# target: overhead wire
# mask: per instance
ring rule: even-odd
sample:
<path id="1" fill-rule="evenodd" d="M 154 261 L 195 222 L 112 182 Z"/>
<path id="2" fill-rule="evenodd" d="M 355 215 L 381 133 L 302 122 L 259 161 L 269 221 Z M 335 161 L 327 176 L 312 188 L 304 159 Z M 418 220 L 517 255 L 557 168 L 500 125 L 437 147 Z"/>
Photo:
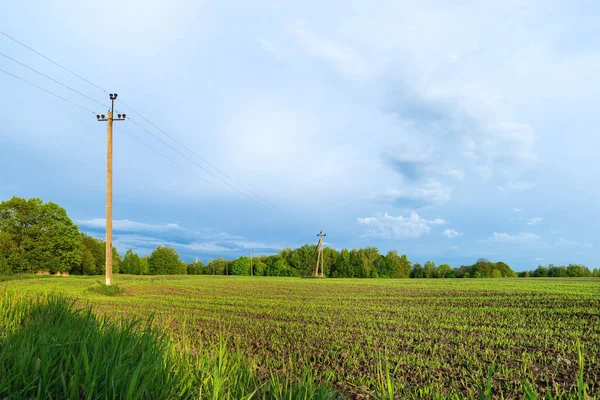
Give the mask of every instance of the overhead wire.
<path id="1" fill-rule="evenodd" d="M 1 52 L 0 51 L 0 55 L 38 74 L 64 87 L 90 100 L 102 106 L 110 108 L 109 106 L 71 87 L 45 74 L 19 61 Z"/>
<path id="2" fill-rule="evenodd" d="M 117 126 L 116 128 L 134 139 L 163 157 L 173 163 L 187 171 L 196 176 L 203 181 L 215 187 L 220 190 L 225 194 L 229 195 L 229 193 L 225 191 L 221 188 L 215 185 L 211 182 L 205 179 L 201 176 L 165 155 L 125 130 Z M 36 88 L 49 94 L 63 101 L 78 107 L 93 114 L 97 114 L 95 112 L 84 107 L 74 102 L 41 87 L 35 84 L 17 76 L 2 69 L 0 71 L 13 77 Z"/>
<path id="3" fill-rule="evenodd" d="M 222 192 L 230 196 L 230 194 L 218 186 L 214 185 L 211 181 L 207 180 L 193 171 L 184 166 L 162 153 L 135 136 L 129 132 L 118 126 L 114 129 L 116 129 L 122 132 L 131 137 L 148 148 L 179 167 L 196 176 L 203 181 L 215 187 Z"/>
<path id="4" fill-rule="evenodd" d="M 229 193 L 225 191 L 221 188 L 215 185 L 211 182 L 205 179 L 193 171 L 180 164 L 162 153 L 138 138 L 125 130 L 117 126 L 116 128 L 134 139 L 171 162 L 185 170 L 196 176 L 203 181 L 215 187 L 220 190 L 225 194 L 229 195 Z M 63 97 L 45 89 L 24 79 L 17 76 L 2 69 L 0 71 L 9 75 L 32 86 L 53 96 L 61 100 L 76 106 L 80 108 L 93 114 L 97 114 L 95 112 L 84 107 Z"/>
<path id="5" fill-rule="evenodd" d="M 67 68 L 55 61 L 51 59 L 39 52 L 23 43 L 2 31 L 0 29 L 0 34 L 12 40 L 22 46 L 26 48 L 43 58 L 59 67 L 75 76 L 93 86 L 108 94 L 109 92 L 97 85 Z"/>
<path id="6" fill-rule="evenodd" d="M 277 209 L 269 202 L 256 194 L 210 163 L 198 154 L 184 145 L 175 138 L 160 128 L 130 106 L 120 100 L 121 105 L 122 104 L 145 121 L 153 126 L 179 145 L 197 157 L 209 166 L 222 175 L 236 184 L 243 188 L 254 196 L 253 198 L 234 187 L 221 178 L 217 177 L 207 169 L 196 163 L 202 169 L 246 197 L 257 202 L 266 208 L 265 204 L 274 209 L 274 211 L 279 212 L 289 217 L 289 214 Z M 10 39 L 50 62 L 105 93 L 110 93 L 103 88 L 48 57 L 6 33 L 0 30 L 0 34 Z M 153 134 L 147 129 L 136 123 L 140 127 L 157 138 L 157 136 Z M 169 145 L 169 147 L 188 159 L 186 156 Z M 19 62 L 20 64 L 39 73 L 32 68 L 25 65 Z M 46 77 L 58 83 L 59 82 L 47 76 Z M 161 141 L 166 144 L 167 142 Z M 64 85 L 70 89 L 68 86 Z"/>
<path id="7" fill-rule="evenodd" d="M 82 96 L 103 106 L 108 107 L 108 106 L 51 77 L 1 52 L 0 55 L 56 83 Z M 230 187 L 246 197 L 249 197 L 223 180 L 196 162 L 185 155 L 138 123 L 130 118 L 127 118 L 132 122 L 173 150 L 207 172 L 214 177 L 222 181 Z M 95 114 L 94 112 L 67 99 L 19 77 L 4 70 L 0 69 L 3 72 L 50 94 L 90 112 Z M 125 133 L 139 141 L 158 153 L 155 149 L 142 142 L 129 133 L 121 129 Z M 219 187 L 211 182 L 195 174 L 204 181 L 219 189 Z M 15 39 L 0 31 L 4 35 L 14 40 Z M 190 170 L 177 163 L 176 164 L 191 172 Z M 53 61 L 48 58 L 44 56 L 47 60 Z M 33 51 L 32 49 L 24 45 L 24 46 Z M 69 72 L 74 73 L 73 72 L 67 69 Z M 170 161 L 175 162 L 173 161 L 167 157 Z M 36 54 L 42 54 L 37 52 L 36 52 Z M 16 41 L 20 44 L 23 43 Z"/>
<path id="8" fill-rule="evenodd" d="M 0 72 L 4 73 L 29 85 L 35 88 L 53 96 L 61 100 L 84 110 L 92 114 L 96 114 L 95 112 L 81 105 L 29 81 L 5 70 L 0 68 Z M 205 178 L 194 172 L 155 149 L 130 133 L 119 127 L 115 127 L 163 157 L 187 171 L 196 176 L 203 181 L 211 185 L 229 196 L 229 193 Z M 153 136 L 190 161 L 202 168 L 201 166 L 185 155 L 174 148 L 157 136 L 148 131 Z M 147 131 L 144 127 L 132 120 L 130 121 Z M 41 73 L 40 74 L 51 80 L 55 80 Z M 68 86 L 56 81 L 63 86 L 68 87 Z M 103 105 L 105 104 L 99 103 L 99 104 Z M 245 193 L 241 192 L 239 193 L 243 194 Z"/>
<path id="9" fill-rule="evenodd" d="M 171 149 L 209 174 L 229 187 L 235 190 L 243 196 L 250 199 L 250 200 L 255 201 L 255 200 L 251 198 L 246 194 L 217 176 L 198 163 L 175 148 L 158 136 L 153 133 L 149 130 L 132 119 L 128 117 L 127 119 L 139 127 Z M 257 203 L 264 207 L 265 207 L 262 203 Z"/>
<path id="10" fill-rule="evenodd" d="M 36 88 L 49 94 L 57 98 L 73 105 L 93 114 L 97 114 L 95 112 L 68 99 L 50 91 L 43 88 L 25 79 L 11 73 L 0 68 L 0 72 L 2 72 L 15 78 Z"/>
<path id="11" fill-rule="evenodd" d="M 272 204 L 258 195 L 230 176 L 212 164 L 204 158 L 172 136 L 152 122 L 140 113 L 124 102 L 120 101 L 121 105 L 122 104 L 149 124 L 179 145 L 198 158 L 226 178 L 230 180 L 241 187 L 252 195 L 258 200 L 272 206 Z"/>

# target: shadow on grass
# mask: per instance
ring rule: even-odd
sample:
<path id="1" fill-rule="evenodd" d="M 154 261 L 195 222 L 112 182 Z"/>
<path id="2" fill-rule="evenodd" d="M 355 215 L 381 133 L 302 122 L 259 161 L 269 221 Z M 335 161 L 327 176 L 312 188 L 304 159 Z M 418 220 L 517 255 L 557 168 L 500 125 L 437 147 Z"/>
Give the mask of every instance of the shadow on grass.
<path id="1" fill-rule="evenodd" d="M 125 320 L 113 321 L 96 315 L 89 309 L 76 309 L 72 301 L 56 295 L 40 295 L 33 298 L 0 290 L 0 386 L 0 398 L 42 398 L 63 399 L 72 398 L 173 399 L 178 398 L 248 399 L 252 398 L 279 399 L 334 399 L 340 397 L 327 385 L 317 384 L 309 377 L 299 380 L 274 375 L 270 381 L 262 382 L 257 378 L 256 368 L 246 361 L 241 354 L 228 352 L 224 339 L 217 348 L 203 354 L 195 354 L 182 343 L 174 343 L 150 327 L 153 321 Z"/>

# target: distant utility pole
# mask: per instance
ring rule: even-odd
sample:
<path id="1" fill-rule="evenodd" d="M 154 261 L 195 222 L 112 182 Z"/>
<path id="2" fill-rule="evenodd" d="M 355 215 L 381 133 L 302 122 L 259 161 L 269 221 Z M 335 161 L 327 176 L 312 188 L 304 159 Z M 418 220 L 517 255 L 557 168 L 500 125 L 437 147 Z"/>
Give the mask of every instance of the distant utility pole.
<path id="1" fill-rule="evenodd" d="M 252 255 L 252 251 L 250 251 L 250 262 L 251 276 L 253 276 L 253 267 L 252 262 L 253 260 Z"/>
<path id="2" fill-rule="evenodd" d="M 324 260 L 323 253 L 323 239 L 326 235 L 326 233 L 325 233 L 321 230 L 319 234 L 316 235 L 319 237 L 318 248 L 318 256 L 317 263 L 315 269 L 314 277 L 324 277 L 323 260 Z M 319 264 L 321 267 L 321 271 L 319 275 L 319 272 Z"/>
<path id="3" fill-rule="evenodd" d="M 106 192 L 106 277 L 106 285 L 108 286 L 112 285 L 112 187 L 113 141 L 113 120 L 121 121 L 126 118 L 126 114 L 118 114 L 118 118 L 113 118 L 114 106 L 114 102 L 118 95 L 114 93 L 109 94 L 111 102 L 111 108 L 108 112 L 108 118 L 103 114 L 97 116 L 97 120 L 103 122 L 108 122 L 107 133 L 107 169 Z"/>

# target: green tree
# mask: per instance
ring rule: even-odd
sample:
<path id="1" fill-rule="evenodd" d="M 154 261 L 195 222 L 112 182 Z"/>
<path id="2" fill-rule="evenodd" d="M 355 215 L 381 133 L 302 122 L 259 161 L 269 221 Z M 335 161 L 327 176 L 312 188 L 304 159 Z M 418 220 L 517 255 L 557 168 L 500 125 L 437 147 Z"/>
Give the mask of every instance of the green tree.
<path id="1" fill-rule="evenodd" d="M 440 264 L 437 269 L 437 276 L 440 278 L 449 278 L 451 273 L 452 273 L 452 269 L 450 265 L 446 264 Z"/>
<path id="2" fill-rule="evenodd" d="M 334 270 L 332 272 L 332 276 L 340 278 L 349 277 L 350 275 L 350 253 L 348 249 L 342 249 L 336 261 Z"/>
<path id="3" fill-rule="evenodd" d="M 94 258 L 96 265 L 95 271 L 94 275 L 99 274 L 104 274 L 105 268 L 106 253 L 105 250 L 105 242 L 101 240 L 97 239 L 85 234 L 82 234 L 82 241 L 84 250 L 86 249 L 91 252 Z M 86 273 L 82 271 L 81 273 Z"/>
<path id="4" fill-rule="evenodd" d="M 457 278 L 466 278 L 470 277 L 469 267 L 465 266 L 460 266 L 462 267 L 456 268 L 453 270 L 456 277 Z"/>
<path id="5" fill-rule="evenodd" d="M 52 202 L 44 203 L 41 199 L 34 198 L 27 200 L 22 198 L 15 197 L 11 199 L 0 203 L 0 230 L 3 234 L 0 239 L 2 243 L 0 247 L 2 264 L 10 267 L 11 272 L 15 273 L 44 271 L 55 272 L 67 272 L 81 264 L 81 249 L 82 245 L 78 227 L 71 220 L 64 209 Z M 7 255 L 6 251 L 11 251 Z"/>
<path id="6" fill-rule="evenodd" d="M 218 260 L 213 259 L 209 260 L 208 267 L 210 274 L 221 275 L 225 275 L 226 270 L 224 261 L 220 256 Z"/>
<path id="7" fill-rule="evenodd" d="M 251 261 L 248 257 L 242 256 L 232 262 L 231 267 L 230 274 L 233 275 L 244 275 L 249 276 L 250 274 Z"/>
<path id="8" fill-rule="evenodd" d="M 385 266 L 385 270 L 380 275 L 385 275 L 391 278 L 409 278 L 411 269 L 411 264 L 406 255 L 399 256 L 397 250 L 389 251 L 384 260 L 383 266 Z"/>
<path id="9" fill-rule="evenodd" d="M 262 276 L 265 274 L 267 267 L 267 266 L 264 262 L 260 261 L 253 263 L 253 272 L 254 276 Z"/>
<path id="10" fill-rule="evenodd" d="M 149 256 L 145 256 L 140 259 L 140 275 L 148 275 L 149 273 Z"/>
<path id="11" fill-rule="evenodd" d="M 470 272 L 472 277 L 479 278 L 492 278 L 492 272 L 494 268 L 494 264 L 488 260 L 481 258 L 475 264 L 470 267 Z"/>
<path id="12" fill-rule="evenodd" d="M 268 269 L 268 276 L 300 276 L 299 272 L 295 269 L 290 266 L 284 259 L 280 258 L 272 264 Z"/>
<path id="13" fill-rule="evenodd" d="M 178 253 L 174 248 L 162 246 L 158 246 L 151 254 L 148 260 L 150 274 L 155 275 L 184 274 L 188 271 L 182 271 L 182 265 Z"/>
<path id="14" fill-rule="evenodd" d="M 97 273 L 96 262 L 92 253 L 89 249 L 85 248 L 83 249 L 81 261 L 82 269 L 82 273 L 86 275 L 96 275 Z"/>
<path id="15" fill-rule="evenodd" d="M 568 276 L 573 277 L 588 277 L 592 275 L 589 269 L 585 266 L 577 264 L 570 264 L 567 266 L 567 270 Z"/>
<path id="16" fill-rule="evenodd" d="M 379 259 L 380 256 L 379 251 L 376 247 L 367 247 L 367 248 L 359 250 L 359 254 L 361 262 L 357 272 L 357 277 L 373 277 L 373 273 L 375 270 L 375 261 Z"/>
<path id="17" fill-rule="evenodd" d="M 130 249 L 126 253 L 122 263 L 121 264 L 120 273 L 125 274 L 132 274 L 141 275 L 141 258 Z"/>
<path id="18" fill-rule="evenodd" d="M 316 264 L 317 258 L 317 245 L 303 245 L 303 246 L 294 250 L 290 252 L 289 261 L 288 260 L 289 265 L 297 271 L 299 275 L 304 275 L 313 271 Z M 328 264 L 326 255 L 324 253 L 324 268 L 327 269 L 328 268 Z M 327 254 L 329 249 L 325 248 L 323 252 Z M 281 257 L 285 259 L 285 257 Z"/>
<path id="19" fill-rule="evenodd" d="M 11 237 L 8 233 L 0 230 L 0 274 L 8 274 L 13 272 L 13 271 L 9 262 L 10 255 L 15 253 L 16 249 Z"/>
<path id="20" fill-rule="evenodd" d="M 500 271 L 502 277 L 517 277 L 517 273 L 511 269 L 511 267 L 507 264 L 501 261 L 500 261 L 496 263 L 495 262 L 494 268 Z"/>
<path id="21" fill-rule="evenodd" d="M 535 277 L 548 277 L 549 269 L 541 265 L 533 272 L 532 276 Z"/>
<path id="22" fill-rule="evenodd" d="M 435 278 L 437 277 L 436 273 L 437 269 L 435 263 L 431 261 L 427 261 L 424 265 L 424 277 L 427 278 Z"/>
<path id="23" fill-rule="evenodd" d="M 411 278 L 425 278 L 425 270 L 421 264 L 417 263 L 415 263 L 412 268 L 410 275 Z"/>
<path id="24" fill-rule="evenodd" d="M 190 275 L 200 275 L 205 273 L 205 268 L 204 264 L 201 260 L 197 260 L 187 265 L 187 274 Z"/>
<path id="25" fill-rule="evenodd" d="M 122 259 L 120 255 L 115 247 L 112 247 L 112 269 L 114 274 L 116 274 L 120 272 L 120 268 L 122 263 Z"/>
<path id="26" fill-rule="evenodd" d="M 349 254 L 349 265 L 348 274 L 346 277 L 352 278 L 365 277 L 362 275 L 363 269 L 363 263 L 362 250 L 352 249 Z"/>

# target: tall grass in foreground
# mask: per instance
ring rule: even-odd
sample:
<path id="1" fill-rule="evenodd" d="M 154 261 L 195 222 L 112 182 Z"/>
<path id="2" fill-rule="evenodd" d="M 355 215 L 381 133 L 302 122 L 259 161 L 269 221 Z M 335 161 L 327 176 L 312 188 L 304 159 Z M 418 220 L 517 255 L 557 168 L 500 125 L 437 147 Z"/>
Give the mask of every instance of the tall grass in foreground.
<path id="1" fill-rule="evenodd" d="M 0 291 L 0 398 L 43 398 L 62 399 L 67 398 L 90 399 L 111 398 L 130 399 L 153 398 L 159 399 L 184 398 L 243 399 L 258 398 L 289 399 L 336 398 L 331 389 L 315 385 L 310 377 L 299 382 L 276 376 L 269 382 L 259 382 L 255 369 L 238 354 L 227 352 L 224 341 L 212 356 L 187 352 L 151 328 L 151 321 L 114 321 L 95 316 L 90 309 L 77 310 L 67 299 L 53 295 L 31 298 Z"/>
<path id="2" fill-rule="evenodd" d="M 6 291 L 0 293 L 0 398 L 103 399 L 111 398 L 130 399 L 153 398 L 157 399 L 192 398 L 225 399 L 332 399 L 343 398 L 328 381 L 317 385 L 311 370 L 306 368 L 300 375 L 291 364 L 282 372 L 258 375 L 257 368 L 239 352 L 230 352 L 222 338 L 216 347 L 199 351 L 185 337 L 176 341 L 168 338 L 152 327 L 151 321 L 111 320 L 97 316 L 89 309 L 76 309 L 71 301 L 57 295 L 41 295 L 30 297 Z M 390 365 L 382 353 L 377 366 L 378 384 L 374 390 L 361 392 L 358 388 L 352 395 L 387 400 L 403 398 L 407 396 L 431 399 L 482 399 L 503 398 L 502 393 L 494 392 L 494 367 L 481 374 L 481 386 L 469 393 L 453 392 L 441 393 L 432 388 L 410 389 L 393 382 L 398 366 Z M 539 399 L 598 399 L 588 392 L 583 374 L 585 360 L 580 347 L 578 385 L 572 392 L 562 393 L 550 388 L 543 394 L 539 394 L 529 382 L 523 382 L 523 398 L 530 400 Z"/>

